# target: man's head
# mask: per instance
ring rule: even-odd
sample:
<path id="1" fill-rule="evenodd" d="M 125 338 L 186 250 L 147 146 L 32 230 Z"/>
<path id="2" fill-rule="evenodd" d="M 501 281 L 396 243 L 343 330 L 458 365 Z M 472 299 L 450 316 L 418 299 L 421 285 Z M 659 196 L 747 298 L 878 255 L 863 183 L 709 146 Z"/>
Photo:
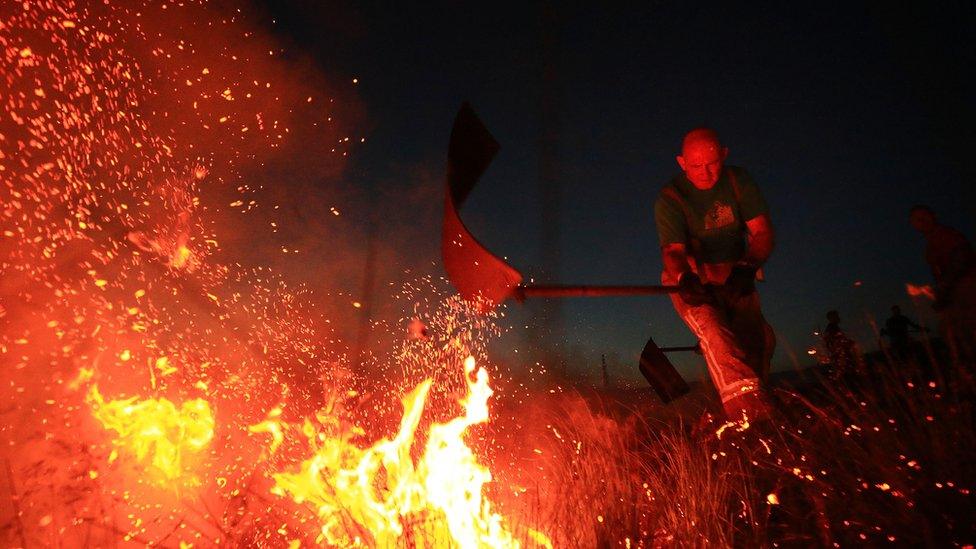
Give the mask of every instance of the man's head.
<path id="1" fill-rule="evenodd" d="M 910 213 L 910 223 L 914 228 L 923 234 L 928 234 L 938 226 L 938 222 L 934 213 L 928 206 L 920 205 L 916 205 L 911 208 Z"/>
<path id="2" fill-rule="evenodd" d="M 893 316 L 899 316 L 901 313 L 900 307 L 897 305 L 893 305 L 891 308 L 891 312 Z"/>
<path id="3" fill-rule="evenodd" d="M 676 160 L 688 179 L 696 188 L 704 190 L 708 189 L 715 185 L 720 176 L 723 164 L 728 153 L 728 149 L 722 145 L 716 132 L 708 128 L 696 128 L 687 133 L 683 139 L 681 155 L 677 156 Z"/>
<path id="4" fill-rule="evenodd" d="M 840 323 L 840 316 L 837 310 L 832 310 L 827 312 L 826 316 L 829 322 L 834 323 Z"/>

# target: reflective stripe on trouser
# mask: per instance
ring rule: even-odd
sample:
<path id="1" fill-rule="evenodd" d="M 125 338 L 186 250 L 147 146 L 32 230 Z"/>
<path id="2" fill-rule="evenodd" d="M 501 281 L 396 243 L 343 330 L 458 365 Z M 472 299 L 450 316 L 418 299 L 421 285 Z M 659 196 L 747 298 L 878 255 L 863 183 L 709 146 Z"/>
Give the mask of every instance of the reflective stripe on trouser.
<path id="1" fill-rule="evenodd" d="M 723 403 L 727 402 L 738 396 L 756 391 L 760 388 L 760 380 L 766 377 L 775 341 L 771 329 L 762 315 L 757 291 L 745 297 L 731 297 L 717 288 L 715 303 L 693 307 L 688 305 L 676 293 L 670 296 L 677 312 L 695 335 L 699 338 L 710 376 Z"/>

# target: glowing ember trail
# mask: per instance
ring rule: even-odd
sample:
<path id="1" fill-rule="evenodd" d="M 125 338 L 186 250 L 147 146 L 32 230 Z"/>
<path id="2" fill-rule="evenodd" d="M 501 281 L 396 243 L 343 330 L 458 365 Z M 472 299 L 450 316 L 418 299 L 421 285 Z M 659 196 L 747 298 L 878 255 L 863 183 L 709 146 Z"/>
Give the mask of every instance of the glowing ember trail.
<path id="1" fill-rule="evenodd" d="M 906 283 L 906 292 L 909 297 L 925 297 L 934 301 L 935 295 L 931 285 L 917 285 L 910 283 Z"/>
<path id="2" fill-rule="evenodd" d="M 468 547 L 519 547 L 520 543 L 505 525 L 502 516 L 492 511 L 490 502 L 483 495 L 484 485 L 492 480 L 491 472 L 478 462 L 477 457 L 463 439 L 468 427 L 489 421 L 487 401 L 492 394 L 484 368 L 475 369 L 475 360 L 470 356 L 463 362 L 469 395 L 460 401 L 465 413 L 447 423 L 431 425 L 423 454 L 415 462 L 410 455 L 432 381 L 427 379 L 403 398 L 403 414 L 398 432 L 393 439 L 382 439 L 364 450 L 350 441 L 358 430 L 331 435 L 306 423 L 304 431 L 316 453 L 302 463 L 298 472 L 274 473 L 275 486 L 272 491 L 280 496 L 289 495 L 298 503 L 311 505 L 322 522 L 321 534 L 316 541 L 343 546 L 393 546 L 404 538 L 419 547 L 429 544 Z M 536 531 L 530 531 L 530 537 L 541 546 L 551 546 L 547 537 Z"/>
<path id="3" fill-rule="evenodd" d="M 118 435 L 113 441 L 114 445 L 133 455 L 140 462 L 149 463 L 168 480 L 179 478 L 184 474 L 184 455 L 197 453 L 207 447 L 213 437 L 215 421 L 209 403 L 199 398 L 184 402 L 179 408 L 172 402 L 164 398 L 141 400 L 137 397 L 106 401 L 98 390 L 97 386 L 92 386 L 85 400 L 91 405 L 93 415 L 105 429 L 115 431 Z M 118 454 L 113 451 L 111 461 Z"/>

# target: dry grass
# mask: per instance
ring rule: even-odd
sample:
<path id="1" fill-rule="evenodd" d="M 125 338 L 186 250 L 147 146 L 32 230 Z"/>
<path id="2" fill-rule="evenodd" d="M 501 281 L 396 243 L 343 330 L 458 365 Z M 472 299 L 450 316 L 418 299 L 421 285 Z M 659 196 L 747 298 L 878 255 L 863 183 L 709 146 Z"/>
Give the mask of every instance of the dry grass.
<path id="1" fill-rule="evenodd" d="M 531 520 L 550 533 L 556 547 L 600 547 L 626 544 L 628 540 L 634 545 L 730 546 L 739 536 L 750 535 L 729 527 L 744 510 L 735 504 L 739 494 L 748 492 L 749 475 L 743 474 L 742 463 L 736 459 L 719 461 L 711 459 L 708 441 L 686 434 L 679 426 L 653 430 L 636 415 L 622 419 L 594 409 L 580 398 L 567 398 L 540 416 L 561 439 L 559 444 L 548 445 L 534 468 L 543 470 L 535 487 L 535 511 Z M 751 506 L 747 506 L 744 513 L 751 516 Z"/>
<path id="2" fill-rule="evenodd" d="M 708 410 L 706 390 L 666 407 L 620 392 L 535 394 L 520 402 L 498 401 L 496 420 L 479 434 L 494 450 L 484 451 L 496 476 L 491 496 L 528 547 L 534 546 L 528 529 L 532 526 L 549 534 L 555 547 L 688 547 L 880 545 L 917 546 L 962 546 L 976 542 L 974 491 L 976 487 L 976 429 L 972 400 L 976 394 L 971 367 L 923 368 L 917 364 L 879 362 L 840 381 L 821 377 L 775 391 L 783 415 L 772 424 L 753 426 L 741 433 L 730 427 L 717 437 L 718 423 L 700 419 Z M 55 520 L 85 519 L 80 547 L 115 543 L 124 533 L 113 517 L 115 502 L 100 489 L 71 484 L 45 470 L 6 472 L 2 540 L 8 545 L 46 545 L 35 526 L 39 516 L 53 514 Z M 268 495 L 266 487 L 249 484 L 236 501 L 197 502 L 182 515 L 168 518 L 165 534 L 150 541 L 173 546 L 191 531 L 207 532 L 203 539 L 230 545 L 286 546 L 275 530 L 287 522 L 292 536 L 314 544 L 315 520 Z M 48 451 L 42 463 L 69 461 L 78 464 L 73 478 L 96 486 L 102 479 L 87 479 L 86 452 L 66 447 L 60 456 Z M 75 510 L 62 517 L 54 509 L 74 497 Z M 22 515 L 15 506 L 37 505 L 42 500 L 49 502 Z M 412 540 L 426 547 L 438 540 Z M 412 535 L 423 538 L 421 527 Z"/>
<path id="3" fill-rule="evenodd" d="M 925 368 L 916 363 L 880 362 L 840 380 L 815 375 L 802 386 L 776 389 L 782 415 L 774 422 L 738 432 L 730 427 L 717 437 L 718 423 L 698 420 L 702 407 L 685 403 L 684 418 L 658 406 L 621 407 L 621 394 L 562 394 L 522 410 L 522 417 L 534 419 L 518 439 L 531 442 L 534 456 L 523 462 L 523 482 L 533 486 L 521 503 L 524 515 L 550 533 L 557 547 L 666 546 L 806 546 L 859 545 L 962 546 L 976 542 L 976 494 L 976 430 L 972 400 L 976 396 L 971 367 L 960 364 L 944 368 Z"/>

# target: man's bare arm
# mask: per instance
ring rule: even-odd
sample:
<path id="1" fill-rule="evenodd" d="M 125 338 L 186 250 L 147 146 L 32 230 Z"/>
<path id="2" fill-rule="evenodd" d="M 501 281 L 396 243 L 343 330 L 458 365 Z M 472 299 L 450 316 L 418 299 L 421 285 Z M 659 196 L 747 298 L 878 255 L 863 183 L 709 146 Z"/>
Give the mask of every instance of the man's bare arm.
<path id="1" fill-rule="evenodd" d="M 662 246 L 662 253 L 664 268 L 668 278 L 673 281 L 677 282 L 682 274 L 690 270 L 685 244 L 681 243 L 672 243 Z"/>
<path id="2" fill-rule="evenodd" d="M 774 232 L 770 219 L 768 215 L 760 215 L 746 222 L 747 228 L 749 233 L 747 250 L 743 260 L 748 263 L 757 267 L 761 265 L 770 257 L 775 245 Z"/>

